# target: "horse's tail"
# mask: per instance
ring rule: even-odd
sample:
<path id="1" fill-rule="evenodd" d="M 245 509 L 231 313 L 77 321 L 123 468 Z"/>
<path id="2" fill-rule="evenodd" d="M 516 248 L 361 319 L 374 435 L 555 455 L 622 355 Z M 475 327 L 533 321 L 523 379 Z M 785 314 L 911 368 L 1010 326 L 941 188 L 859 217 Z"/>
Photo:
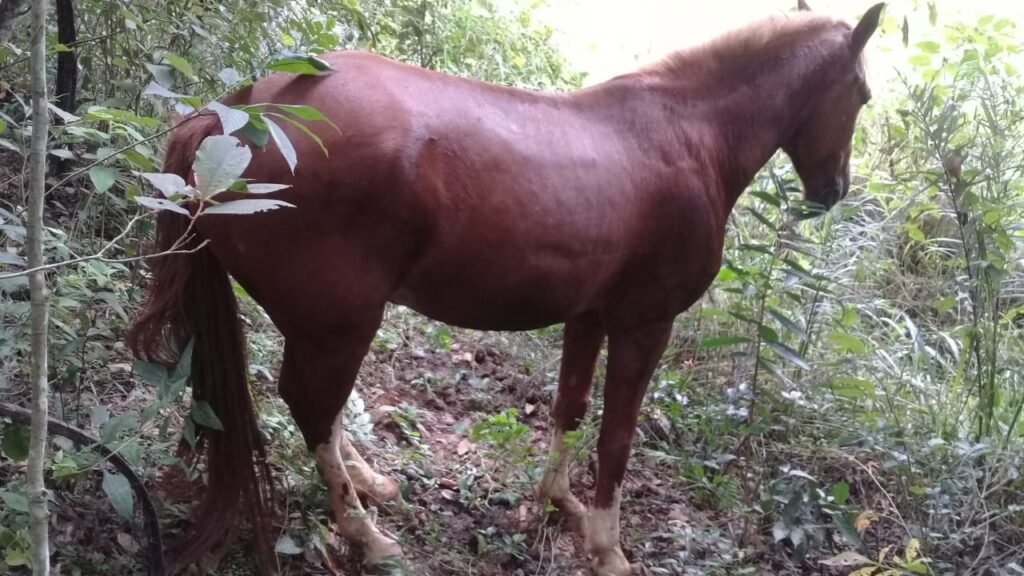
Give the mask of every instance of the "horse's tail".
<path id="1" fill-rule="evenodd" d="M 165 210 L 157 215 L 156 252 L 184 252 L 155 257 L 149 261 L 152 275 L 147 301 L 128 334 L 128 345 L 139 358 L 167 365 L 173 364 L 191 341 L 192 347 L 190 374 L 193 402 L 207 402 L 222 426 L 213 428 L 196 425 L 198 441 L 196 454 L 206 453 L 207 483 L 204 496 L 194 516 L 194 522 L 175 551 L 174 563 L 177 568 L 193 563 L 221 544 L 234 532 L 239 506 L 243 506 L 249 517 L 263 573 L 271 567 L 269 513 L 272 500 L 271 477 L 248 386 L 245 341 L 236 300 L 227 272 L 208 247 L 203 247 L 192 232 L 188 216 Z M 164 170 L 188 180 L 197 147 L 205 137 L 221 132 L 215 117 L 193 119 L 172 133 L 165 158 Z M 209 419 L 204 419 L 203 424 L 214 424 Z"/>

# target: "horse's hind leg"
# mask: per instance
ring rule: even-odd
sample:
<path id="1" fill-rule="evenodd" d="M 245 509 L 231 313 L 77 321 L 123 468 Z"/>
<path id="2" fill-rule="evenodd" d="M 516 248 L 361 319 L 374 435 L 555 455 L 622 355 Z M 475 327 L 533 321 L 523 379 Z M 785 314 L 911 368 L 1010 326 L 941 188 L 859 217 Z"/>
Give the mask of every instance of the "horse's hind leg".
<path id="1" fill-rule="evenodd" d="M 350 478 L 359 496 L 372 503 L 384 503 L 396 500 L 400 494 L 399 485 L 393 480 L 374 471 L 366 462 L 356 450 L 346 435 L 342 434 L 338 448 Z"/>
<path id="2" fill-rule="evenodd" d="M 367 352 L 380 319 L 379 313 L 375 318 L 360 322 L 350 322 L 342 326 L 322 326 L 301 334 L 286 333 L 285 358 L 281 373 L 280 392 L 287 404 L 310 449 L 315 453 L 321 473 L 327 483 L 339 533 L 348 541 L 362 548 L 367 564 L 375 564 L 387 557 L 402 555 L 398 544 L 379 530 L 362 507 L 342 454 L 342 447 L 346 445 L 342 423 L 342 409 L 350 394 L 362 360 Z"/>
<path id="3" fill-rule="evenodd" d="M 569 478 L 569 465 L 572 459 L 571 448 L 566 441 L 566 433 L 577 430 L 587 411 L 595 366 L 604 338 L 603 328 L 596 318 L 572 319 L 565 324 L 563 348 L 557 394 L 553 411 L 554 429 L 552 436 L 548 460 L 543 477 L 535 489 L 539 500 L 549 499 L 556 508 L 571 522 L 578 525 L 586 513 L 586 508 L 571 492 Z"/>
<path id="4" fill-rule="evenodd" d="M 667 321 L 626 330 L 609 330 L 608 364 L 604 398 L 604 409 L 598 442 L 597 482 L 593 502 L 586 516 L 585 537 L 587 552 L 591 556 L 595 571 L 600 576 L 626 576 L 632 571 L 621 549 L 619 534 L 619 511 L 621 500 L 621 487 L 629 457 L 639 412 L 647 386 L 668 341 L 673 322 Z"/>

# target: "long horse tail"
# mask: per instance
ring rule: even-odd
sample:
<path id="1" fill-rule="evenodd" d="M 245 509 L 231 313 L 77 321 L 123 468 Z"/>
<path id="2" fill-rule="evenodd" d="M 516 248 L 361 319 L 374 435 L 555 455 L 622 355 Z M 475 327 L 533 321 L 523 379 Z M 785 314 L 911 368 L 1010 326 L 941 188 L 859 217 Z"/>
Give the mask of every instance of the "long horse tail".
<path id="1" fill-rule="evenodd" d="M 208 403 L 221 423 L 221 430 L 197 425 L 196 456 L 206 454 L 207 487 L 195 514 L 193 523 L 175 549 L 173 563 L 176 569 L 193 563 L 224 543 L 233 534 L 240 505 L 249 517 L 262 573 L 269 573 L 273 559 L 270 553 L 270 511 L 273 495 L 270 471 L 248 384 L 246 345 L 237 303 L 228 274 L 213 252 L 192 233 L 189 216 L 165 210 L 158 213 L 155 252 L 178 252 L 150 259 L 151 278 L 147 301 L 129 332 L 127 342 L 138 358 L 172 366 L 191 341 L 192 345 L 190 376 L 193 401 Z M 165 155 L 164 170 L 188 180 L 197 148 L 205 137 L 221 132 L 215 117 L 193 119 L 173 132 Z"/>

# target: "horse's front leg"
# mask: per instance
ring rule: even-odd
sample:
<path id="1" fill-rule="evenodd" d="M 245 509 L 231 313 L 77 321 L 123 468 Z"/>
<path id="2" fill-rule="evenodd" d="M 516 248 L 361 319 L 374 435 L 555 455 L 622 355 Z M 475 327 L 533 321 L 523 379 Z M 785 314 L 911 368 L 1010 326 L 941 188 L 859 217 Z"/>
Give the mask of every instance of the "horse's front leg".
<path id="1" fill-rule="evenodd" d="M 310 338 L 286 333 L 285 357 L 279 384 L 281 395 L 287 404 L 310 449 L 314 452 L 322 476 L 327 484 L 339 535 L 362 550 L 367 564 L 377 564 L 389 557 L 400 557 L 402 552 L 398 543 L 381 532 L 364 509 L 359 499 L 359 486 L 353 480 L 350 469 L 364 482 L 363 489 L 372 496 L 373 491 L 389 495 L 393 491 L 386 479 L 376 477 L 361 458 L 353 460 L 354 449 L 348 444 L 342 424 L 342 410 L 351 392 L 359 367 L 372 339 L 377 323 L 340 330 L 325 330 Z"/>
<path id="2" fill-rule="evenodd" d="M 584 532 L 587 550 L 597 576 L 624 576 L 631 573 L 631 568 L 621 549 L 619 530 L 619 513 L 621 501 L 621 488 L 636 428 L 638 415 L 647 386 L 671 334 L 672 320 L 625 329 L 609 330 L 608 366 L 604 398 L 604 408 L 598 441 L 597 483 L 593 502 L 587 513 Z"/>
<path id="3" fill-rule="evenodd" d="M 572 460 L 571 450 L 566 441 L 566 433 L 577 430 L 587 411 L 595 366 L 605 335 L 604 331 L 597 319 L 579 318 L 566 322 L 565 328 L 558 389 L 552 414 L 554 425 L 548 459 L 543 476 L 535 490 L 539 502 L 549 499 L 574 528 L 580 528 L 587 509 L 570 491 L 569 466 Z"/>

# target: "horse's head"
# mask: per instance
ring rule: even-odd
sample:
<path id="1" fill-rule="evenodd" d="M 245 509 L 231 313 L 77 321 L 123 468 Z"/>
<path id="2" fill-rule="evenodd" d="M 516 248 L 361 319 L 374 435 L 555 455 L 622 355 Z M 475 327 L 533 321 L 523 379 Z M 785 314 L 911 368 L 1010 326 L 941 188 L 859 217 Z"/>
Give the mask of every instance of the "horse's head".
<path id="1" fill-rule="evenodd" d="M 848 193 L 850 184 L 850 172 L 849 163 L 856 120 L 860 110 L 871 97 L 865 76 L 862 53 L 867 42 L 878 26 L 880 14 L 884 4 L 877 4 L 869 10 L 855 27 L 847 32 L 841 50 L 829 60 L 830 68 L 825 77 L 828 83 L 813 88 L 806 108 L 801 115 L 801 122 L 782 147 L 791 159 L 804 187 L 805 200 L 830 208 Z M 807 9 L 806 3 L 800 1 L 800 9 Z"/>

